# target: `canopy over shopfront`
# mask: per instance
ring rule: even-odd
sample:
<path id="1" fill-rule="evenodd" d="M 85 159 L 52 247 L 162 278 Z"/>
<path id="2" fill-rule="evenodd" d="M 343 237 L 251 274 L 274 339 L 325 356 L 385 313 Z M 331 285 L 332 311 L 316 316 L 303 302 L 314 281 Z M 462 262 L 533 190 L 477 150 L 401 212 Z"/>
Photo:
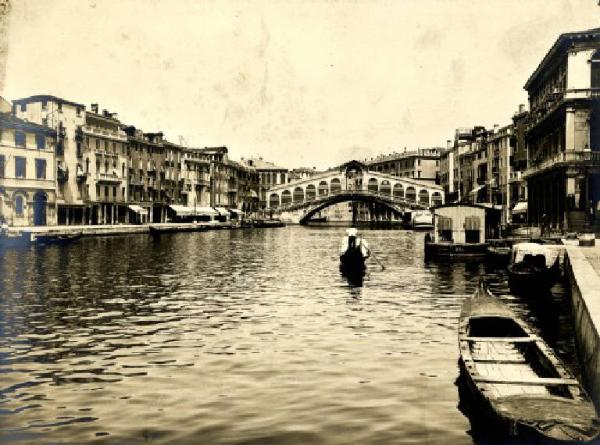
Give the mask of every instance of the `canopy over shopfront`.
<path id="1" fill-rule="evenodd" d="M 169 205 L 170 209 L 174 211 L 178 217 L 201 216 L 211 216 L 218 215 L 217 211 L 210 207 L 191 207 L 180 205 Z"/>
<path id="2" fill-rule="evenodd" d="M 148 211 L 144 208 L 138 205 L 129 205 L 128 208 L 134 212 L 141 215 L 147 215 Z"/>
<path id="3" fill-rule="evenodd" d="M 514 215 L 519 214 L 526 213 L 528 208 L 528 203 L 525 201 L 521 201 L 516 203 L 512 210 L 512 214 Z"/>

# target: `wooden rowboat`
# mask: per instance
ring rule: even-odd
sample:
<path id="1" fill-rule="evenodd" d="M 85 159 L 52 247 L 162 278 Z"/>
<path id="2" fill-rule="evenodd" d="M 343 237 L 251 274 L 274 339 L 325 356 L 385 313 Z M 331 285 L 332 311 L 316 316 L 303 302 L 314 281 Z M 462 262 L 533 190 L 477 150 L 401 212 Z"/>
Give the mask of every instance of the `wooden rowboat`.
<path id="1" fill-rule="evenodd" d="M 507 306 L 493 296 L 481 281 L 475 295 L 465 301 L 461 311 L 459 329 L 460 364 L 468 387 L 487 413 L 499 421 L 507 434 L 523 436 L 532 435 L 559 442 L 584 442 L 600 437 L 600 425 L 594 406 L 580 383 L 574 378 L 544 341 L 533 333 L 529 326 Z"/>

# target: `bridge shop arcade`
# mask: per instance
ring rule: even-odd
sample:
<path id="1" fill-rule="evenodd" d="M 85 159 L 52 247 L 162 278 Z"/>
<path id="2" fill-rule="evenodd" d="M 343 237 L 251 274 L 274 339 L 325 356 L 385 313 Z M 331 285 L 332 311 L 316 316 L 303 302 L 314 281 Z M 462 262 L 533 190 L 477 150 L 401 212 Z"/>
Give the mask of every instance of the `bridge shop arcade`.
<path id="1" fill-rule="evenodd" d="M 318 218 L 331 207 L 335 209 L 335 213 L 341 213 L 339 220 L 368 221 L 389 221 L 395 218 L 401 220 L 403 215 L 415 209 L 422 210 L 443 203 L 443 188 L 429 181 L 402 177 L 371 171 L 367 165 L 354 160 L 335 168 L 309 178 L 275 186 L 268 190 L 267 209 L 295 215 L 300 223 L 306 223 L 313 216 Z M 338 205 L 349 202 L 348 207 Z"/>

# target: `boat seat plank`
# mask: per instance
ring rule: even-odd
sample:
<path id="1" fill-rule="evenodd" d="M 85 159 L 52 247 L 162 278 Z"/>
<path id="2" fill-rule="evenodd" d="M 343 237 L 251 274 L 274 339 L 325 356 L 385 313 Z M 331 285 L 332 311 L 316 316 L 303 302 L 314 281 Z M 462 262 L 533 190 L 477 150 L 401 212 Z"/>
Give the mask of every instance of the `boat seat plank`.
<path id="1" fill-rule="evenodd" d="M 472 342 L 496 342 L 500 343 L 504 342 L 509 343 L 518 343 L 533 342 L 538 341 L 538 337 L 534 336 L 530 336 L 528 337 L 466 337 L 465 340 Z"/>
<path id="2" fill-rule="evenodd" d="M 579 383 L 576 379 L 554 378 L 544 378 L 538 377 L 534 378 L 520 377 L 509 377 L 505 378 L 501 377 L 483 376 L 473 376 L 473 381 L 480 383 L 508 384 L 519 385 L 579 385 Z"/>
<path id="3" fill-rule="evenodd" d="M 521 356 L 519 357 L 501 357 L 503 358 L 497 357 L 473 357 L 473 361 L 479 363 L 502 364 L 525 364 L 527 363 L 526 359 Z"/>

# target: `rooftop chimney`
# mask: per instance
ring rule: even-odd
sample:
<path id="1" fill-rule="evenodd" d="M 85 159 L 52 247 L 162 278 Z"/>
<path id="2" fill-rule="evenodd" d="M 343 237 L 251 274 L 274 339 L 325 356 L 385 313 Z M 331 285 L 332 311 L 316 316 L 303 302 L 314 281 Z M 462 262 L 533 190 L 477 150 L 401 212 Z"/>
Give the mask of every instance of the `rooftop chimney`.
<path id="1" fill-rule="evenodd" d="M 98 114 L 99 109 L 99 105 L 96 103 L 92 104 L 91 103 L 91 108 L 92 112 Z"/>
<path id="2" fill-rule="evenodd" d="M 521 113 L 525 112 L 525 104 L 519 104 L 519 113 Z"/>

